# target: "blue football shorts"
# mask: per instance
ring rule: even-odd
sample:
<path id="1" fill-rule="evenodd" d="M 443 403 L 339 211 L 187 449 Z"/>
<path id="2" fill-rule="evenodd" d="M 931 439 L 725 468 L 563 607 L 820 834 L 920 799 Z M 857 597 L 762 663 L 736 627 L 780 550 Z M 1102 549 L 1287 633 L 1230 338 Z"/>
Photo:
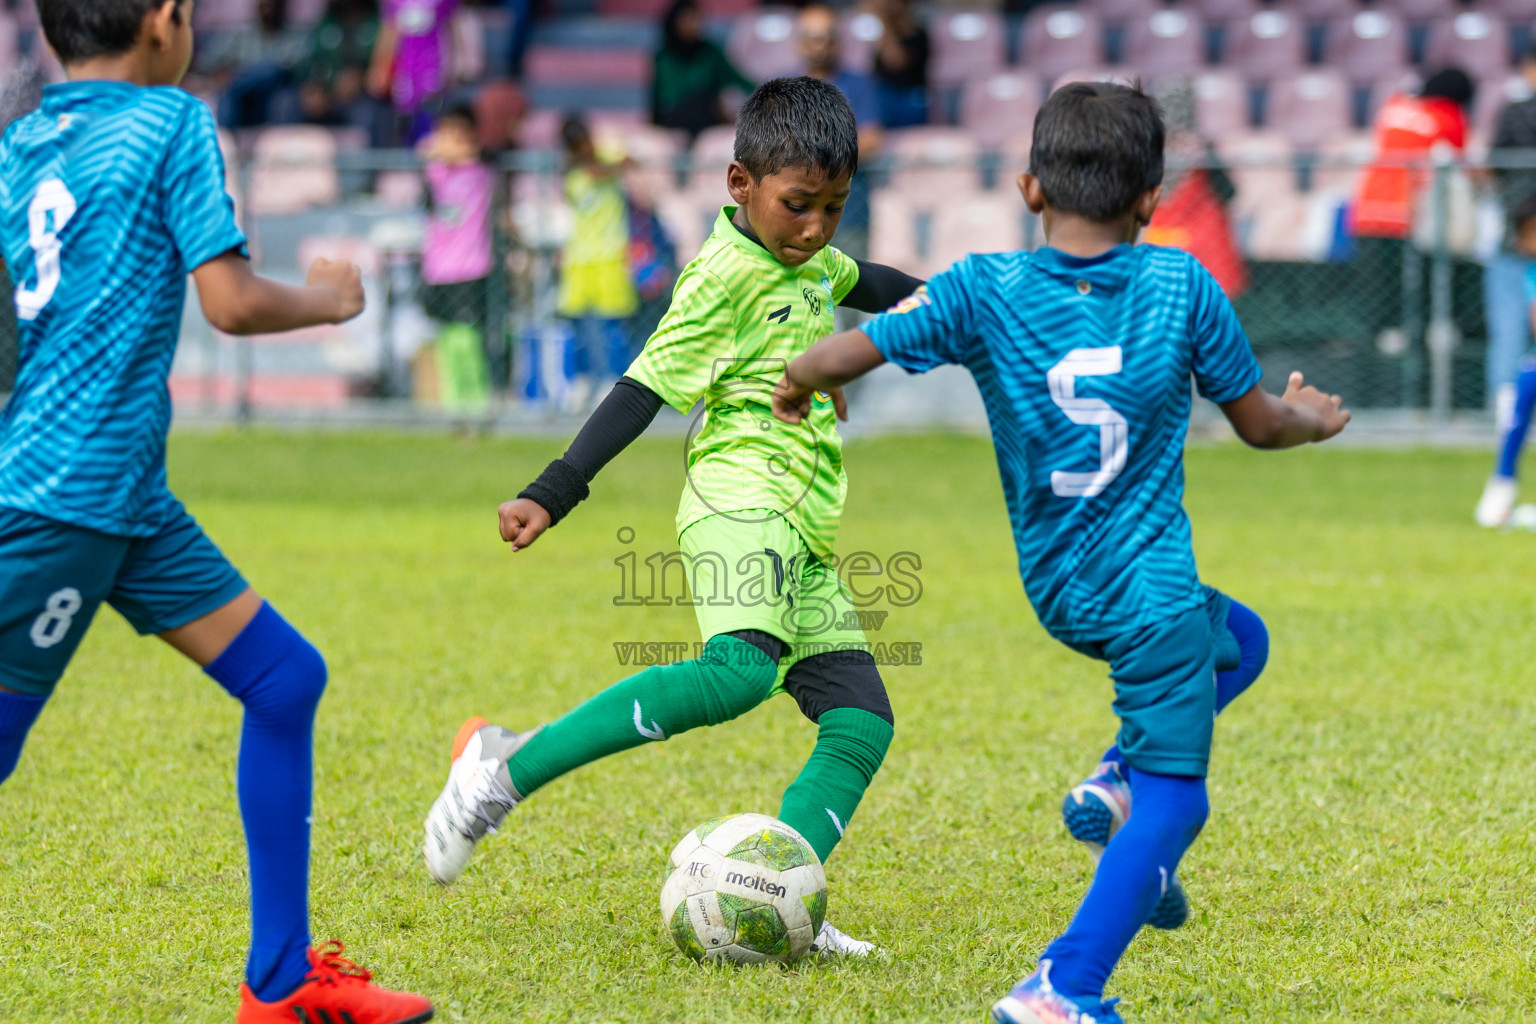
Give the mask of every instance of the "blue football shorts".
<path id="1" fill-rule="evenodd" d="M 102 602 L 110 604 L 143 636 L 181 627 L 227 604 L 247 588 L 245 581 L 178 501 L 161 530 L 151 537 L 131 538 L 108 535 L 17 510 L 0 508 L 0 686 L 27 694 L 47 695 L 60 679 Z"/>
<path id="2" fill-rule="evenodd" d="M 1203 777 L 1207 774 L 1216 712 L 1216 673 L 1238 667 L 1242 653 L 1226 621 L 1232 603 L 1226 595 L 1207 586 L 1207 600 L 1201 606 L 1103 642 L 1068 644 L 1079 652 L 1109 663 L 1116 696 L 1114 709 L 1122 724 L 1117 743 L 1132 768 L 1156 774 Z"/>

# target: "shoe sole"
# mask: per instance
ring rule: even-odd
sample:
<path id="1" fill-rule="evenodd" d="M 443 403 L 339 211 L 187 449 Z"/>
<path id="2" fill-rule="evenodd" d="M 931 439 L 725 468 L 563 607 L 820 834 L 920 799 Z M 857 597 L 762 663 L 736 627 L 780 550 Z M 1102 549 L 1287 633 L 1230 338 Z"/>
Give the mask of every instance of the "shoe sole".
<path id="1" fill-rule="evenodd" d="M 998 1024 L 1051 1024 L 1042 1019 L 1022 1003 L 1012 997 L 1008 996 L 994 1003 L 990 1010 L 990 1020 Z"/>
<path id="2" fill-rule="evenodd" d="M 1088 847 L 1096 863 L 1118 825 L 1115 812 L 1097 786 L 1079 786 L 1064 801 L 1062 809 L 1063 821 L 1069 833 L 1074 839 Z M 1167 931 L 1176 930 L 1186 923 L 1188 915 L 1187 898 L 1178 879 L 1174 878 L 1159 900 L 1147 922 L 1148 926 Z"/>

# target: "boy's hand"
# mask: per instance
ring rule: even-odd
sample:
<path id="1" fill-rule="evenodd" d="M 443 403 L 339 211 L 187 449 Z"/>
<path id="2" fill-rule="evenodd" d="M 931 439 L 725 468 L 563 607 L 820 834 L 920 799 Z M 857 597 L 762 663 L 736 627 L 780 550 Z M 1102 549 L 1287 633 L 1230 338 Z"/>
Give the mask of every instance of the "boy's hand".
<path id="1" fill-rule="evenodd" d="M 1341 396 L 1323 393 L 1311 385 L 1305 385 L 1302 372 L 1294 371 L 1289 376 L 1287 387 L 1280 400 L 1316 418 L 1318 429 L 1312 441 L 1323 441 L 1340 433 L 1351 418 L 1350 412 L 1342 408 Z"/>
<path id="2" fill-rule="evenodd" d="M 499 525 L 502 539 L 511 545 L 511 551 L 515 552 L 532 544 L 551 525 L 551 516 L 545 508 L 531 499 L 521 498 L 501 504 L 499 510 Z"/>
<path id="3" fill-rule="evenodd" d="M 339 324 L 348 321 L 360 314 L 366 305 L 359 267 L 350 263 L 319 258 L 312 263 L 306 277 L 306 283 L 309 287 L 329 289 L 335 295 L 335 312 L 330 322 Z"/>
<path id="4" fill-rule="evenodd" d="M 772 401 L 772 410 L 775 417 L 783 422 L 794 425 L 801 424 L 811 409 L 813 391 L 792 381 L 786 374 L 774 389 Z M 841 406 L 841 396 L 839 390 L 840 417 L 845 419 L 845 407 Z"/>

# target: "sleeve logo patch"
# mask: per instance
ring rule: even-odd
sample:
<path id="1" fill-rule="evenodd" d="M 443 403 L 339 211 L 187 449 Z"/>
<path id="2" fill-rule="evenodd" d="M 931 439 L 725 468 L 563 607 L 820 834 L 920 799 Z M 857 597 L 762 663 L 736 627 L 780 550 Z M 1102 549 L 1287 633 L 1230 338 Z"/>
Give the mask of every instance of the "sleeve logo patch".
<path id="1" fill-rule="evenodd" d="M 926 284 L 918 286 L 914 293 L 893 306 L 888 312 L 896 314 L 907 313 L 932 304 Z"/>

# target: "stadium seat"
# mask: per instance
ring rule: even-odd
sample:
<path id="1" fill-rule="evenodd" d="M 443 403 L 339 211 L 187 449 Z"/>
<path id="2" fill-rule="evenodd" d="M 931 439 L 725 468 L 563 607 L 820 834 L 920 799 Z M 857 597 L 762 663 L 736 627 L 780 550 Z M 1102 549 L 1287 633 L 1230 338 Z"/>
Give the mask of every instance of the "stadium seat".
<path id="1" fill-rule="evenodd" d="M 606 124 L 595 131 L 599 140 L 611 140 L 636 164 L 625 176 L 628 189 L 641 200 L 652 203 L 677 187 L 677 159 L 686 147 L 686 133 L 645 124 L 622 126 L 614 124 Z"/>
<path id="2" fill-rule="evenodd" d="M 981 186 L 977 163 L 981 150 L 978 140 L 968 131 L 956 128 L 918 127 L 887 133 L 884 152 L 895 163 L 888 181 L 893 190 L 938 198 L 975 190 Z"/>
<path id="3" fill-rule="evenodd" d="M 733 126 L 723 125 L 708 128 L 698 136 L 692 149 L 690 187 L 697 188 L 702 180 L 712 183 L 718 182 L 720 188 L 724 189 L 725 170 L 734 158 L 735 131 Z"/>
<path id="4" fill-rule="evenodd" d="M 930 19 L 929 32 L 932 47 L 928 73 L 930 82 L 940 87 L 961 85 L 968 81 L 987 77 L 1004 69 L 1007 62 L 1007 31 L 1002 16 L 995 11 L 981 10 L 945 11 Z"/>
<path id="5" fill-rule="evenodd" d="M 1341 72 L 1327 69 L 1317 69 L 1295 77 L 1277 80 L 1270 87 L 1268 106 L 1267 127 L 1284 135 L 1297 148 L 1312 150 L 1332 138 L 1348 133 L 1352 126 L 1352 87 Z"/>
<path id="6" fill-rule="evenodd" d="M 198 32 L 251 30 L 257 19 L 257 0 L 199 0 L 193 10 L 193 26 Z"/>
<path id="7" fill-rule="evenodd" d="M 1375 157 L 1376 145 L 1373 136 L 1365 132 L 1353 132 L 1331 138 L 1318 147 L 1316 154 L 1317 160 L 1312 175 L 1312 190 L 1352 197 L 1365 168 Z"/>
<path id="8" fill-rule="evenodd" d="M 1177 8 L 1164 8 L 1145 18 L 1130 22 L 1127 27 L 1123 62 L 1150 79 L 1176 74 L 1191 74 L 1206 64 L 1205 24 L 1196 13 Z"/>
<path id="9" fill-rule="evenodd" d="M 1380 110 L 1389 98 L 1400 93 L 1415 94 L 1422 85 L 1422 78 L 1415 71 L 1400 71 L 1382 77 L 1366 86 L 1367 93 L 1366 102 L 1361 117 L 1357 117 L 1354 126 L 1365 131 L 1371 129 Z"/>
<path id="10" fill-rule="evenodd" d="M 1261 6 L 1259 0 L 1199 0 L 1193 7 L 1207 23 L 1227 23 L 1241 21 L 1257 13 Z"/>
<path id="11" fill-rule="evenodd" d="M 1347 18 L 1358 11 L 1360 6 L 1357 0 L 1291 0 L 1290 7 L 1307 22 L 1324 22 Z"/>
<path id="12" fill-rule="evenodd" d="M 1306 214 L 1306 200 L 1297 192 L 1293 150 L 1289 141 L 1278 134 L 1266 132 L 1232 136 L 1217 140 L 1217 148 L 1237 189 L 1231 209 L 1238 235 L 1245 253 L 1257 259 L 1298 259 L 1302 257 L 1301 230 Z"/>
<path id="13" fill-rule="evenodd" d="M 1411 23 L 1424 23 L 1453 17 L 1460 5 L 1456 0 L 1393 0 L 1392 9 L 1405 20 Z"/>
<path id="14" fill-rule="evenodd" d="M 1488 5 L 1487 10 L 1498 14 L 1511 23 L 1526 23 L 1536 20 L 1536 0 L 1494 0 Z"/>
<path id="15" fill-rule="evenodd" d="M 19 36 L 19 28 L 15 20 L 8 12 L 0 8 L 0 67 L 9 67 L 14 65 L 20 55 Z"/>
<path id="16" fill-rule="evenodd" d="M 1051 92 L 1073 82 L 1111 82 L 1126 85 L 1135 83 L 1140 77 L 1137 71 L 1128 67 L 1108 66 L 1072 68 L 1056 78 L 1050 85 Z"/>
<path id="17" fill-rule="evenodd" d="M 1240 70 L 1250 81 L 1263 82 L 1298 74 L 1306 65 L 1307 38 L 1305 25 L 1300 15 L 1286 8 L 1276 7 L 1264 9 L 1230 26 L 1226 63 Z"/>
<path id="18" fill-rule="evenodd" d="M 1225 70 L 1209 70 L 1195 76 L 1191 83 L 1195 101 L 1196 120 L 1201 133 L 1207 137 L 1218 137 L 1247 131 L 1250 122 L 1248 85 L 1236 72 Z"/>
<path id="19" fill-rule="evenodd" d="M 797 70 L 801 65 L 795 33 L 795 8 L 765 5 L 755 12 L 736 19 L 732 24 L 726 46 L 727 52 L 734 64 L 750 79 L 762 81 Z"/>
<path id="20" fill-rule="evenodd" d="M 840 61 L 845 69 L 861 72 L 869 72 L 873 65 L 875 48 L 884 31 L 884 26 L 879 17 L 866 11 L 846 11 L 840 17 Z"/>
<path id="21" fill-rule="evenodd" d="M 1023 70 L 1039 77 L 1043 83 L 1052 81 L 1074 69 L 1100 67 L 1104 62 L 1102 22 L 1092 10 L 1067 6 L 1055 5 L 1035 8 L 1024 19 L 1020 62 Z"/>
<path id="22" fill-rule="evenodd" d="M 524 76 L 530 86 L 557 84 L 624 86 L 644 86 L 648 84 L 651 72 L 651 57 L 639 47 L 579 47 L 535 45 L 527 50 Z"/>
<path id="23" fill-rule="evenodd" d="M 1011 71 L 968 83 L 962 96 L 961 123 L 985 149 L 996 150 L 1011 138 L 1030 135 L 1035 115 L 1041 101 L 1039 84 L 1033 76 Z"/>
<path id="24" fill-rule="evenodd" d="M 1131 21 L 1149 16 L 1164 5 L 1160 0 L 1088 0 L 1082 3 L 1083 8 L 1093 11 L 1105 25 L 1123 25 Z"/>
<path id="25" fill-rule="evenodd" d="M 518 127 L 518 141 L 521 148 L 532 150 L 544 150 L 559 149 L 559 131 L 562 120 L 562 112 L 550 109 L 532 110 L 521 122 Z"/>
<path id="26" fill-rule="evenodd" d="M 1478 77 L 1487 77 L 1509 67 L 1513 56 L 1509 30 L 1502 17 L 1468 9 L 1449 19 L 1439 20 L 1430 27 L 1425 58 L 1427 67 L 1462 67 Z"/>
<path id="27" fill-rule="evenodd" d="M 1366 9 L 1329 25 L 1324 64 L 1330 67 L 1343 70 L 1354 83 L 1367 84 L 1408 69 L 1408 34 L 1404 19 L 1394 12 L 1375 9 Z"/>
<path id="28" fill-rule="evenodd" d="M 939 272 L 970 253 L 1007 251 L 1024 247 L 1027 209 L 1016 191 L 957 193 L 934 203 L 923 202 L 921 196 L 884 188 L 871 197 L 870 258 L 927 278 Z"/>
<path id="29" fill-rule="evenodd" d="M 338 145 L 333 133 L 324 128 L 311 126 L 285 126 L 265 129 L 257 133 L 253 151 L 248 208 L 253 214 L 283 214 L 296 213 L 313 206 L 335 203 L 340 193 L 336 164 Z"/>
<path id="30" fill-rule="evenodd" d="M 1524 77 L 1518 74 L 1508 74 L 1503 76 L 1486 78 L 1479 81 L 1472 112 L 1472 132 L 1486 145 L 1491 145 L 1499 116 L 1505 107 L 1512 103 L 1530 99 L 1533 92 Z"/>

